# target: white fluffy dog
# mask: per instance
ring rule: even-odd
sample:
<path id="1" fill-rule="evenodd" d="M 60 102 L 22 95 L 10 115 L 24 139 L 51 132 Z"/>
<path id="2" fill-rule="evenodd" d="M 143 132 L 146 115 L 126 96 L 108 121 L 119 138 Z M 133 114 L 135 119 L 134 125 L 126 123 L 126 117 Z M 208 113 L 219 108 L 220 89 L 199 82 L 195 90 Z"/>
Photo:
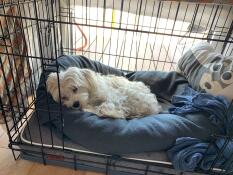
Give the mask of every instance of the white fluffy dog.
<path id="1" fill-rule="evenodd" d="M 60 92 L 61 100 L 64 106 L 71 107 L 75 107 L 80 106 L 83 111 L 91 112 L 101 116 L 116 118 L 130 118 L 141 117 L 146 115 L 155 114 L 159 113 L 162 109 L 157 100 L 155 95 L 151 93 L 149 88 L 144 84 L 142 82 L 130 81 L 123 77 L 116 76 L 112 75 L 102 75 L 88 69 L 80 69 L 75 67 L 71 67 L 64 71 L 59 73 Z M 51 73 L 47 80 L 47 89 L 48 91 L 56 102 L 59 102 L 59 93 L 57 75 L 56 73 Z"/>

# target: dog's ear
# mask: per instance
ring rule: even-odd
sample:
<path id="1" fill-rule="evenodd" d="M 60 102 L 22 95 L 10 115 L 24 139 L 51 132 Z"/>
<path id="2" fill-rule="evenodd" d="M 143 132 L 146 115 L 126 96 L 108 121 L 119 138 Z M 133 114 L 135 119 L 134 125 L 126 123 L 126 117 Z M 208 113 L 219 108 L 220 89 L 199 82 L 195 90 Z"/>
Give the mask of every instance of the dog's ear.
<path id="1" fill-rule="evenodd" d="M 47 82 L 46 80 L 46 85 L 47 91 L 51 93 L 51 95 L 53 91 L 54 92 L 58 85 L 57 78 L 57 74 L 55 73 L 51 73 L 48 77 Z"/>
<path id="2" fill-rule="evenodd" d="M 97 83 L 96 76 L 95 72 L 92 71 L 88 69 L 82 69 L 82 73 L 87 82 L 88 82 L 90 90 L 96 90 L 97 86 L 96 87 Z"/>

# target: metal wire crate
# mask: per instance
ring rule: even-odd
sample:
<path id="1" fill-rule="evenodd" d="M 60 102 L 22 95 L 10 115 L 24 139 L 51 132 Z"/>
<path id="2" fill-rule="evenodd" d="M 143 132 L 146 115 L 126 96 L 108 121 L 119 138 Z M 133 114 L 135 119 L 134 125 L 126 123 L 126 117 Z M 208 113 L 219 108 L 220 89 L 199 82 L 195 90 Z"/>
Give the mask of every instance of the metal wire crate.
<path id="1" fill-rule="evenodd" d="M 126 71 L 151 70 L 172 71 L 176 70 L 176 65 L 179 59 L 188 48 L 198 42 L 204 40 L 212 44 L 217 51 L 227 56 L 233 54 L 233 10 L 232 1 L 204 1 L 188 1 L 128 0 L 115 1 L 97 0 L 68 1 L 64 0 L 55 1 L 51 0 L 5 0 L 0 2 L 0 29 L 1 33 L 0 48 L 1 59 L 0 60 L 1 80 L 0 88 L 1 120 L 7 123 L 6 125 L 10 142 L 8 146 L 12 149 L 14 157 L 18 158 L 16 152 L 21 153 L 22 157 L 33 156 L 38 157 L 45 165 L 53 160 L 65 162 L 74 168 L 88 166 L 105 168 L 108 175 L 115 167 L 122 168 L 117 172 L 126 173 L 131 169 L 135 170 L 134 174 L 180 174 L 172 169 L 172 165 L 161 162 L 149 162 L 142 160 L 120 158 L 121 161 L 129 162 L 127 166 L 115 162 L 120 157 L 92 153 L 67 150 L 63 147 L 59 148 L 54 147 L 46 148 L 41 138 L 41 146 L 23 142 L 19 136 L 31 117 L 35 113 L 36 89 L 39 81 L 40 75 L 52 60 L 56 60 L 60 56 L 65 54 L 74 55 L 83 55 L 91 59 L 99 61 L 107 65 Z M 232 174 L 224 170 L 214 170 L 214 163 L 210 169 L 203 173 Z M 140 165 L 137 171 L 129 165 L 131 161 Z M 47 151 L 55 149 L 60 153 L 52 155 Z M 225 138 L 227 144 L 232 138 L 228 136 L 217 136 Z M 92 157 L 94 161 L 90 162 L 84 157 Z M 97 161 L 100 156 L 104 161 Z M 30 131 L 29 124 L 25 128 Z M 35 147 L 33 151 L 28 147 Z M 218 154 L 221 156 L 223 149 Z"/>

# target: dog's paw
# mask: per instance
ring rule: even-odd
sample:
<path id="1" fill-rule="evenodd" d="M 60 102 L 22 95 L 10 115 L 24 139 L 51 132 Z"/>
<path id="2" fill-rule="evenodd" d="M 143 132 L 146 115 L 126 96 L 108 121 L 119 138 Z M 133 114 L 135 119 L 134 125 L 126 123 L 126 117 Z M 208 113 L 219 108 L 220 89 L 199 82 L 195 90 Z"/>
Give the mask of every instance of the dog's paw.
<path id="1" fill-rule="evenodd" d="M 118 110 L 116 109 L 114 105 L 110 103 L 111 104 L 107 103 L 102 104 L 99 108 L 99 111 L 102 116 L 105 116 L 113 118 L 125 118 L 124 112 L 118 109 Z"/>

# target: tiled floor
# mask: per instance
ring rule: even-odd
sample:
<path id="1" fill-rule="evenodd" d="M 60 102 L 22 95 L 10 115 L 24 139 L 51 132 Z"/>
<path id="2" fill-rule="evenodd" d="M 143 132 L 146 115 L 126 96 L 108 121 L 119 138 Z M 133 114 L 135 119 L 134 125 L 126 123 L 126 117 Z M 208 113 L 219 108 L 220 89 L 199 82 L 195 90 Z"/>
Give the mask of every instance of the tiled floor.
<path id="1" fill-rule="evenodd" d="M 28 161 L 20 159 L 16 161 L 13 158 L 11 150 L 7 148 L 8 142 L 8 138 L 6 132 L 2 129 L 2 125 L 0 125 L 0 175 L 100 175 L 102 174 L 92 172 L 88 172 L 80 171 L 79 170 L 75 171 L 71 169 L 55 166 L 44 165 Z"/>

